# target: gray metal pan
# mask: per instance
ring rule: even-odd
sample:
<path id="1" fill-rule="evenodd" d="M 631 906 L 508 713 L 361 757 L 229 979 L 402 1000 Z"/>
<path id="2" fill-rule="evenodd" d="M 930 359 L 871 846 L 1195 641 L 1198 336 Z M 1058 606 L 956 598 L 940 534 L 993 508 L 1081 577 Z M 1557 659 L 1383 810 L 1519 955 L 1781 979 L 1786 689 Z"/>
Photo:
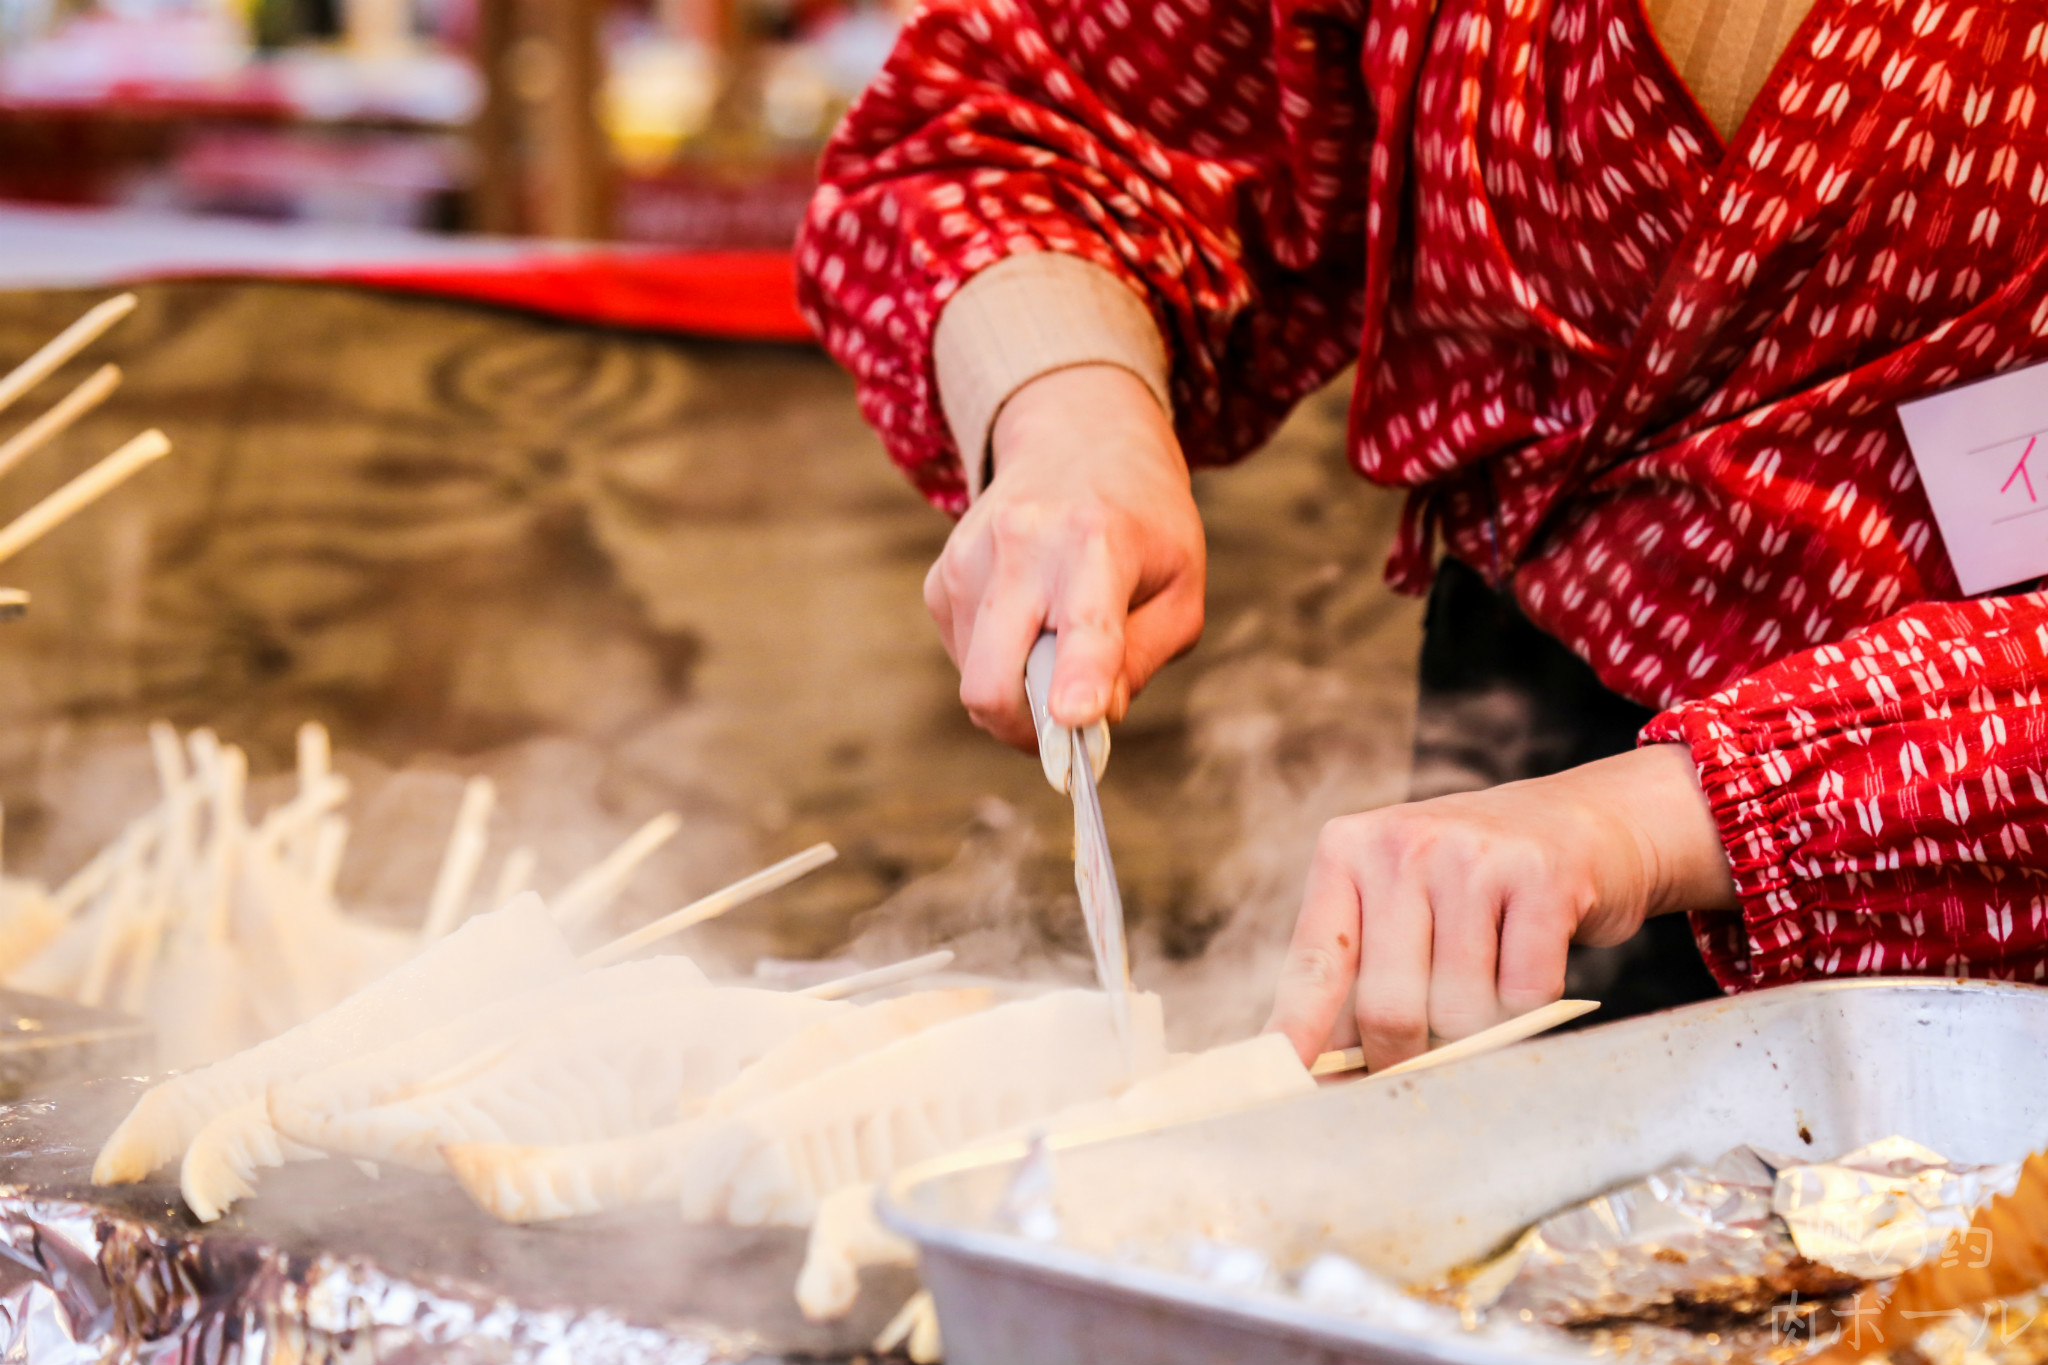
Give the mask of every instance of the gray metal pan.
<path id="1" fill-rule="evenodd" d="M 1229 1291 L 1120 1259 L 1118 1246 L 1185 1232 L 1261 1247 L 1286 1266 L 1330 1249 L 1403 1281 L 1430 1278 L 1486 1251 L 1543 1214 L 1681 1159 L 1707 1160 L 1740 1143 L 1825 1157 L 1898 1133 L 1959 1161 L 2012 1161 L 2048 1143 L 2048 989 L 2003 984 L 1877 979 L 1781 988 L 1529 1043 L 1431 1071 L 1332 1086 L 1307 1097 L 1180 1128 L 1060 1147 L 1055 1164 L 1061 1242 L 1037 1243 L 1000 1231 L 993 1216 L 1018 1154 L 985 1155 L 908 1173 L 883 1192 L 883 1219 L 918 1243 L 953 1365 L 1176 1365 L 1427 1361 L 1487 1365 L 1510 1358 L 1497 1346 L 1463 1335 L 1427 1336 L 1311 1310 L 1287 1298 Z"/>

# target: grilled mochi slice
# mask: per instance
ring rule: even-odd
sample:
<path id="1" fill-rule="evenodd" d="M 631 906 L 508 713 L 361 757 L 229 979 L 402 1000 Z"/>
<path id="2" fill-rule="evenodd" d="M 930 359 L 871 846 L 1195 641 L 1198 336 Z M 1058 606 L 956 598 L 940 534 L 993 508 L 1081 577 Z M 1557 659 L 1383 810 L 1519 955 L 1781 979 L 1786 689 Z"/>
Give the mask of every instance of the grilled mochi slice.
<path id="1" fill-rule="evenodd" d="M 979 1139 L 1088 1101 L 1111 1097 L 1159 1070 L 1165 1061 L 1160 1001 L 1152 994 L 1132 994 L 1129 1049 L 1118 1036 L 1109 996 L 1097 991 L 1063 990 L 952 1020 L 843 1063 L 729 1115 L 709 1119 L 692 1141 L 680 1203 L 686 1219 L 801 1226 L 810 1222 L 819 1199 L 843 1186 L 877 1179 L 902 1166 L 959 1149 Z"/>
<path id="2" fill-rule="evenodd" d="M 445 1170 L 441 1147 L 462 1142 L 579 1143 L 619 1137 L 676 1119 L 679 1098 L 710 1093 L 778 1043 L 829 1016 L 853 1013 L 854 1006 L 789 993 L 742 987 L 707 987 L 692 991 L 594 1003 L 551 1013 L 518 1035 L 459 1064 L 438 1084 L 423 1085 L 404 1099 L 362 1110 L 276 1113 L 287 1136 L 324 1151 L 428 1171 Z"/>
<path id="3" fill-rule="evenodd" d="M 524 895 L 495 911 L 479 916 L 325 1012 L 272 1039 L 203 1068 L 167 1079 L 145 1093 L 108 1139 L 96 1159 L 92 1178 L 102 1184 L 135 1182 L 184 1153 L 196 1134 L 212 1120 L 252 1100 L 262 1100 L 270 1084 L 418 1033 L 496 999 L 572 974 L 576 958 L 537 896 Z"/>
<path id="4" fill-rule="evenodd" d="M 710 1097 L 703 1108 L 706 1114 L 728 1114 L 834 1067 L 945 1022 L 991 1008 L 996 993 L 988 987 L 965 987 L 915 992 L 860 1008 L 850 1017 L 835 1017 L 791 1038 L 763 1055 Z"/>
<path id="5" fill-rule="evenodd" d="M 478 1206 L 508 1222 L 538 1222 L 594 1213 L 635 1203 L 679 1197 L 692 1137 L 703 1129 L 702 1121 L 690 1120 L 614 1139 L 563 1145 L 530 1145 L 491 1142 L 450 1144 L 442 1152 L 449 1169 Z M 917 992 L 828 1017 L 770 1049 L 710 1097 L 703 1107 L 705 1114 L 724 1114 L 853 1058 L 943 1022 L 990 1007 L 995 992 L 983 987 Z"/>
<path id="6" fill-rule="evenodd" d="M 706 983 L 702 972 L 688 958 L 669 956 L 637 961 L 557 980 L 490 1003 L 406 1041 L 328 1066 L 310 1076 L 268 1087 L 269 1094 L 235 1107 L 202 1127 L 184 1154 L 179 1181 L 188 1206 L 203 1221 L 214 1221 L 236 1201 L 253 1193 L 259 1170 L 322 1156 L 323 1152 L 290 1139 L 276 1128 L 270 1112 L 278 1091 L 311 1086 L 318 1093 L 396 1098 L 410 1092 L 402 1081 L 388 1080 L 394 1074 L 409 1075 L 395 1063 L 378 1068 L 379 1060 L 393 1058 L 439 1058 L 435 1071 L 461 1062 L 481 1048 L 554 1009 L 573 1004 L 698 988 Z"/>
<path id="7" fill-rule="evenodd" d="M 1207 1118 L 1315 1091 L 1315 1082 L 1284 1035 L 1268 1034 L 1170 1060 L 1165 1069 L 1109 1099 L 1087 1101 L 1063 1110 L 1043 1121 L 973 1144 L 982 1147 L 1019 1139 L 1034 1129 L 1056 1135 L 1100 1127 L 1163 1126 Z M 860 1183 L 831 1192 L 818 1204 L 796 1290 L 799 1307 L 813 1321 L 840 1317 L 855 1305 L 860 1269 L 871 1265 L 916 1265 L 915 1246 L 883 1226 L 874 1214 L 874 1183 Z"/>
<path id="8" fill-rule="evenodd" d="M 320 1154 L 282 1137 L 271 1124 L 261 1097 L 237 1105 L 211 1120 L 192 1138 L 180 1167 L 180 1192 L 189 1208 L 201 1222 L 218 1221 L 236 1201 L 254 1194 L 259 1169 L 278 1167 L 287 1161 L 317 1158 Z"/>
<path id="9" fill-rule="evenodd" d="M 582 973 L 487 1005 L 423 1033 L 271 1086 L 268 1098 L 272 1121 L 291 1131 L 342 1114 L 404 1101 L 426 1090 L 443 1087 L 510 1040 L 523 1036 L 552 1015 L 614 1000 L 638 1000 L 693 990 L 709 985 L 701 969 L 686 956 L 672 954 L 634 960 Z"/>

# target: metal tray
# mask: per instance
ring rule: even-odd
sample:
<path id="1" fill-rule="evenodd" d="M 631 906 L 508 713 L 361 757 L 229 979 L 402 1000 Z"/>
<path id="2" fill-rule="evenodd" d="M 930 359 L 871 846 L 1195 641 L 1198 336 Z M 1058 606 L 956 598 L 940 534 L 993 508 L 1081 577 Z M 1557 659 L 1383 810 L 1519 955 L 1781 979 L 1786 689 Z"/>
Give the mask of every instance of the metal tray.
<path id="1" fill-rule="evenodd" d="M 1054 1165 L 1062 1241 L 1045 1245 L 999 1231 L 992 1217 L 1018 1156 L 1014 1151 L 905 1173 L 882 1196 L 883 1219 L 917 1242 L 953 1365 L 1190 1365 L 1234 1360 L 1273 1365 L 1424 1361 L 1487 1365 L 1516 1358 L 1474 1337 L 1418 1335 L 1119 1261 L 1117 1244 L 1187 1232 L 1258 1246 L 1288 1266 L 1330 1249 L 1405 1282 L 1431 1277 L 1485 1252 L 1541 1215 L 1679 1159 L 1708 1160 L 1738 1143 L 1827 1157 L 1887 1135 L 1904 1134 L 1958 1161 L 2012 1161 L 2048 1143 L 2048 989 L 1997 984 L 1880 979 L 1787 987 L 1541 1040 L 1414 1075 L 1361 1080 L 1223 1119 L 1091 1143 L 1060 1144 Z"/>
<path id="2" fill-rule="evenodd" d="M 155 1045 L 154 1031 L 148 1023 L 128 1015 L 0 987 L 0 1102 L 10 1102 L 80 1078 L 147 1069 L 152 1062 Z"/>

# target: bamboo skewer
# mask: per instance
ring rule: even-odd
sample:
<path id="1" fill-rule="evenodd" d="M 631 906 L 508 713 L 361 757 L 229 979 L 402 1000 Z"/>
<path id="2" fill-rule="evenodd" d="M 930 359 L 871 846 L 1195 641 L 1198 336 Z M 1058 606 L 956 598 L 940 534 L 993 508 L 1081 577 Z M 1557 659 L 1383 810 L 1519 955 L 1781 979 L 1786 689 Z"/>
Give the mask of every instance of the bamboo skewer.
<path id="1" fill-rule="evenodd" d="M 898 984 L 943 970 L 956 956 L 951 950 L 943 949 L 911 959 L 867 970 L 805 988 L 796 993 L 811 998 L 832 1001 L 841 1000 L 864 992 Z"/>
<path id="2" fill-rule="evenodd" d="M 1418 1070 L 1475 1056 L 1533 1037 L 1599 1008 L 1600 1001 L 1559 1000 L 1458 1040 L 1449 1042 L 1407 1060 L 1370 1073 L 1375 1077 Z M 1363 1048 L 1354 1047 L 1320 1054 L 1310 1068 L 1312 1075 L 1320 1077 L 1364 1068 Z"/>
<path id="3" fill-rule="evenodd" d="M 121 372 L 117 366 L 109 364 L 101 367 L 62 399 L 0 445 L 0 476 L 4 474 L 67 429 L 77 420 L 105 400 L 121 383 Z"/>
<path id="4" fill-rule="evenodd" d="M 497 877 L 490 894 L 489 907 L 493 909 L 500 907 L 531 887 L 537 859 L 533 849 L 525 845 L 514 846 L 501 863 Z"/>
<path id="5" fill-rule="evenodd" d="M 475 777 L 466 784 L 454 829 L 448 842 L 419 937 L 423 945 L 443 937 L 457 926 L 468 903 L 486 850 L 486 829 L 495 801 L 495 786 L 488 778 Z"/>
<path id="6" fill-rule="evenodd" d="M 558 924 L 571 929 L 598 916 L 608 907 L 636 869 L 681 829 L 681 819 L 672 812 L 664 812 L 648 821 L 609 855 L 576 877 L 556 897 L 549 908 Z"/>
<path id="7" fill-rule="evenodd" d="M 829 843 L 820 843 L 702 898 L 584 955 L 579 962 L 585 969 L 606 966 L 626 959 L 641 949 L 669 935 L 715 917 L 795 881 L 838 857 L 836 849 Z"/>
<path id="8" fill-rule="evenodd" d="M 94 307 L 0 380 L 0 410 L 4 410 L 136 308 L 137 298 L 133 293 L 124 293 Z"/>
<path id="9" fill-rule="evenodd" d="M 143 432 L 25 512 L 0 531 L 0 562 L 7 560 L 154 461 L 169 453 L 171 444 L 161 431 L 153 429 Z"/>

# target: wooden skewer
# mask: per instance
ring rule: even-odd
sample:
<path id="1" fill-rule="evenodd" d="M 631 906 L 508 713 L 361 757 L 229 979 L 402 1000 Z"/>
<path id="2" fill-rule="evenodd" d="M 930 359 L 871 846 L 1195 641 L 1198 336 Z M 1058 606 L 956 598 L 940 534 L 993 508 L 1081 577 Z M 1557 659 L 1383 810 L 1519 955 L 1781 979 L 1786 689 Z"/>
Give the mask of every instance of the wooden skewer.
<path id="1" fill-rule="evenodd" d="M 659 939 L 717 916 L 790 883 L 837 858 L 837 850 L 830 843 L 820 843 L 681 908 L 583 956 L 579 962 L 585 969 L 610 965 L 623 960 Z"/>
<path id="2" fill-rule="evenodd" d="M 319 722 L 310 720 L 301 724 L 296 733 L 296 766 L 300 800 L 307 799 L 324 784 L 332 771 L 332 749 L 330 735 Z M 316 820 L 296 823 L 279 848 L 279 858 L 303 880 L 310 867 L 318 826 Z"/>
<path id="3" fill-rule="evenodd" d="M 468 782 L 430 899 L 428 910 L 420 932 L 421 944 L 431 943 L 455 929 L 468 902 L 487 846 L 486 828 L 495 800 L 495 786 L 488 778 L 476 777 Z"/>
<path id="4" fill-rule="evenodd" d="M 531 889 L 537 858 L 533 848 L 520 844 L 510 851 L 501 864 L 488 901 L 489 907 L 494 909 L 502 906 L 523 892 Z"/>
<path id="5" fill-rule="evenodd" d="M 109 364 L 100 368 L 63 398 L 0 446 L 0 474 L 4 474 L 67 429 L 78 419 L 104 401 L 121 383 L 121 372 L 117 366 Z"/>
<path id="6" fill-rule="evenodd" d="M 242 861 L 246 811 L 247 755 L 238 745 L 219 745 L 209 766 L 209 785 L 213 800 L 211 842 L 208 852 L 209 899 L 204 924 L 204 941 L 215 946 L 228 944 L 232 935 L 235 892 Z"/>
<path id="7" fill-rule="evenodd" d="M 1533 1037 L 1599 1008 L 1600 1001 L 1559 1000 L 1456 1041 L 1446 1043 L 1420 1055 L 1371 1073 L 1376 1077 L 1422 1069 L 1468 1058 Z M 1360 1069 L 1364 1066 L 1363 1049 L 1355 1047 L 1321 1054 L 1310 1068 L 1312 1075 L 1320 1077 Z"/>
<path id="8" fill-rule="evenodd" d="M 681 829 L 682 821 L 672 812 L 665 812 L 649 820 L 603 860 L 577 876 L 554 899 L 549 908 L 558 924 L 571 929 L 596 917 L 606 909 L 636 869 Z"/>
<path id="9" fill-rule="evenodd" d="M 877 1355 L 888 1355 L 908 1342 L 922 1313 L 932 1310 L 929 1292 L 921 1289 L 911 1296 L 875 1339 L 871 1348 Z"/>
<path id="10" fill-rule="evenodd" d="M 161 431 L 153 429 L 142 433 L 28 510 L 0 531 L 0 561 L 5 561 L 149 464 L 169 453 L 171 444 Z"/>
<path id="11" fill-rule="evenodd" d="M 101 335 L 135 308 L 138 299 L 131 293 L 124 293 L 94 307 L 0 380 L 0 410 L 4 410 Z"/>
<path id="12" fill-rule="evenodd" d="M 321 820 L 315 830 L 307 880 L 313 894 L 325 903 L 331 904 L 349 833 L 349 822 L 344 816 L 328 815 Z"/>
<path id="13" fill-rule="evenodd" d="M 59 887 L 51 896 L 50 903 L 59 916 L 67 919 L 103 892 L 118 869 L 124 845 L 118 840 L 102 848 L 98 853 Z M 162 818 L 160 809 L 142 817 L 139 821 L 153 824 Z"/>
<path id="14" fill-rule="evenodd" d="M 332 748 L 330 735 L 324 726 L 316 721 L 305 721 L 296 732 L 296 756 L 299 782 L 302 790 L 309 788 L 332 770 Z"/>
<path id="15" fill-rule="evenodd" d="M 942 949 L 925 955 L 825 982 L 800 990 L 797 994 L 824 1000 L 841 1000 L 864 992 L 898 984 L 943 970 L 956 956 L 951 950 Z"/>

